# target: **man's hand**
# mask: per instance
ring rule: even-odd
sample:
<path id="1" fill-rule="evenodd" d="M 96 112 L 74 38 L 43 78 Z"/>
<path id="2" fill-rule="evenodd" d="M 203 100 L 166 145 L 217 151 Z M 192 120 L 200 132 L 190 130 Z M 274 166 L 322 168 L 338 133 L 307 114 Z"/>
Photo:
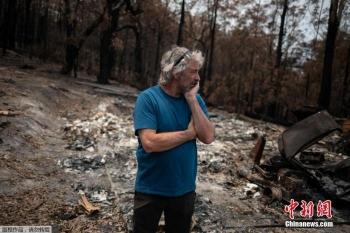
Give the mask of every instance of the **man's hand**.
<path id="1" fill-rule="evenodd" d="M 195 99 L 199 89 L 199 81 L 195 86 L 191 88 L 186 92 L 185 91 L 184 95 L 187 101 L 189 100 L 193 100 Z"/>
<path id="2" fill-rule="evenodd" d="M 193 118 L 191 118 L 190 122 L 189 122 L 187 130 L 191 138 L 191 140 L 194 139 L 196 139 L 197 135 L 196 131 L 195 130 Z"/>
<path id="3" fill-rule="evenodd" d="M 199 89 L 199 84 L 198 82 L 195 86 L 188 91 L 184 93 L 184 95 L 189 106 L 191 110 L 193 123 L 195 133 L 196 137 L 197 138 L 202 142 L 208 144 L 209 144 L 214 141 L 215 137 L 215 130 L 214 126 L 209 120 L 201 108 L 198 101 L 196 96 Z"/>

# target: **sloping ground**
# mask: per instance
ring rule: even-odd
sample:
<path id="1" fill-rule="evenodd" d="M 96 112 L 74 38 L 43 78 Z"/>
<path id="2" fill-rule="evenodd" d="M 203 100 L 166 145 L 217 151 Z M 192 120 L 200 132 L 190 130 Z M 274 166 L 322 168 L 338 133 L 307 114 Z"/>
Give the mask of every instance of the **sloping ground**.
<path id="1" fill-rule="evenodd" d="M 70 79 L 54 73 L 47 73 L 48 70 L 58 70 L 58 67 L 35 64 L 38 68 L 34 70 L 19 69 L 12 65 L 19 60 L 10 61 L 1 61 L 3 66 L 0 67 L 0 92 L 1 98 L 0 109 L 17 114 L 13 116 L 0 115 L 0 136 L 1 140 L 0 161 L 0 225 L 53 225 L 57 232 L 120 232 L 125 231 L 125 225 L 113 198 L 107 208 L 102 208 L 101 214 L 89 217 L 78 207 L 79 194 L 76 188 L 77 181 L 84 179 L 93 180 L 76 174 L 68 174 L 57 165 L 57 161 L 74 153 L 67 148 L 67 143 L 63 138 L 63 131 L 62 127 L 68 119 L 74 119 L 87 117 L 100 101 L 104 101 L 105 95 L 91 94 L 94 89 L 76 84 Z M 109 180 L 105 177 L 94 177 L 93 181 L 110 189 Z M 91 187 L 97 187 L 94 183 Z"/>
<path id="2" fill-rule="evenodd" d="M 107 86 L 95 84 L 92 76 L 77 80 L 58 75 L 59 67 L 27 60 L 27 58 L 13 54 L 0 60 L 0 110 L 10 111 L 8 115 L 1 114 L 0 120 L 0 225 L 53 225 L 57 232 L 126 232 L 131 228 L 133 185 L 136 170 L 135 149 L 137 142 L 133 132 L 131 112 L 138 91 L 120 83 Z M 267 134 L 267 143 L 264 154 L 272 154 L 277 152 L 276 138 L 283 131 L 282 127 L 264 122 L 241 118 L 223 111 L 210 108 L 211 118 L 215 123 L 217 132 L 217 140 L 211 145 L 198 144 L 199 153 L 197 197 L 193 232 L 297 232 L 301 229 L 288 229 L 280 226 L 289 216 L 283 212 L 284 203 L 278 202 L 263 194 L 263 190 L 237 175 L 237 169 L 248 166 L 248 155 L 258 134 Z M 84 193 L 92 203 L 101 207 L 100 212 L 91 216 L 86 215 L 78 205 L 79 193 Z M 333 227 L 333 232 L 349 232 L 350 228 L 346 224 Z M 330 229 L 303 229 L 304 232 L 327 231 Z M 339 221 L 349 220 L 349 216 L 335 215 Z M 19 68 L 23 63 L 30 64 L 26 69 Z M 265 226 L 260 229 L 255 226 Z"/>

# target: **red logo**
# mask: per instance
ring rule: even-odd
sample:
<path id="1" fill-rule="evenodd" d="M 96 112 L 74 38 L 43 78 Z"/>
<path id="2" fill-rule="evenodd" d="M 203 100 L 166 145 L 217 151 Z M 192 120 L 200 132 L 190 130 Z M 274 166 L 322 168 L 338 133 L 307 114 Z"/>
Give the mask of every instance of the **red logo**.
<path id="1" fill-rule="evenodd" d="M 332 217 L 331 200 L 327 200 L 323 201 L 323 202 L 319 200 L 317 206 L 317 216 L 319 217 L 326 216 L 328 218 L 332 218 Z"/>
<path id="2" fill-rule="evenodd" d="M 331 200 L 327 200 L 323 201 L 319 200 L 317 204 L 316 211 L 317 209 L 317 217 L 321 217 L 325 216 L 328 218 L 332 218 L 332 209 Z M 311 201 L 308 202 L 304 200 L 301 200 L 301 202 L 300 209 L 301 207 L 300 216 L 303 218 L 312 218 L 314 215 L 314 208 L 315 206 L 313 202 Z M 288 213 L 290 219 L 294 219 L 294 212 L 299 205 L 299 202 L 298 202 L 293 199 L 291 199 L 289 205 L 285 205 L 284 208 L 284 212 Z"/>
<path id="3" fill-rule="evenodd" d="M 284 211 L 288 213 L 289 213 L 289 217 L 290 219 L 294 219 L 294 211 L 297 207 L 300 204 L 296 201 L 293 200 L 295 199 L 291 199 L 290 201 L 290 205 L 284 207 Z"/>
<path id="4" fill-rule="evenodd" d="M 302 210 L 300 212 L 301 217 L 305 218 L 307 217 L 312 218 L 314 214 L 314 203 L 311 201 L 310 200 L 307 204 L 307 202 L 303 200 L 300 202 L 302 202 L 301 206 Z"/>

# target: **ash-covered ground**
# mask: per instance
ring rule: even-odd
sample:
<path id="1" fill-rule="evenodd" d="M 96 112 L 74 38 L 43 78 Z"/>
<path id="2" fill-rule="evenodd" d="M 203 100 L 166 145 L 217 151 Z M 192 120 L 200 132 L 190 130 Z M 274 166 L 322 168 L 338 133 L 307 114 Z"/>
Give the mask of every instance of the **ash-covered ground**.
<path id="1" fill-rule="evenodd" d="M 114 82 L 110 85 L 97 85 L 94 77 L 81 74 L 79 79 L 70 78 L 59 74 L 59 66 L 52 64 L 44 64 L 12 53 L 8 56 L 0 59 L 0 138 L 0 225 L 53 225 L 55 232 L 129 232 L 132 228 L 133 187 L 136 170 L 135 149 L 138 143 L 133 130 L 132 110 L 138 93 L 136 89 L 123 84 Z M 260 187 L 239 176 L 237 171 L 242 168 L 249 168 L 252 159 L 249 154 L 259 135 L 266 135 L 267 140 L 263 159 L 278 153 L 277 138 L 285 128 L 262 121 L 254 120 L 213 108 L 209 108 L 211 120 L 215 123 L 217 139 L 210 145 L 205 145 L 198 142 L 198 167 L 197 196 L 195 208 L 193 232 L 300 232 L 329 232 L 329 229 L 291 229 L 283 227 L 284 221 L 288 220 L 288 214 L 283 211 L 285 203 L 273 199 Z M 82 192 L 93 205 L 100 206 L 100 212 L 88 216 L 79 205 L 78 201 Z M 350 217 L 334 208 L 334 222 L 349 222 Z M 334 225 L 331 231 L 336 232 L 349 232 L 350 228 L 348 224 Z"/>

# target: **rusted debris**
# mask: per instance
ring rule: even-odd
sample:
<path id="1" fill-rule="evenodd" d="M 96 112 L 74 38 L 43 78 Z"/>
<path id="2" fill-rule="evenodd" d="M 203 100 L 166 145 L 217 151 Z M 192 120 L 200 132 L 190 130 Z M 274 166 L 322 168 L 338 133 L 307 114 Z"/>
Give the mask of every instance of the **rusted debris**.
<path id="1" fill-rule="evenodd" d="M 263 136 L 259 136 L 256 143 L 254 147 L 251 151 L 250 154 L 251 158 L 253 158 L 254 164 L 255 164 L 259 165 L 265 145 L 266 141 L 265 137 Z"/>
<path id="2" fill-rule="evenodd" d="M 79 205 L 83 207 L 85 212 L 87 213 L 85 214 L 91 215 L 97 212 L 99 212 L 100 208 L 100 207 L 92 205 L 88 200 L 86 196 L 84 195 L 86 194 L 81 194 L 80 198 L 78 202 L 79 202 Z"/>

